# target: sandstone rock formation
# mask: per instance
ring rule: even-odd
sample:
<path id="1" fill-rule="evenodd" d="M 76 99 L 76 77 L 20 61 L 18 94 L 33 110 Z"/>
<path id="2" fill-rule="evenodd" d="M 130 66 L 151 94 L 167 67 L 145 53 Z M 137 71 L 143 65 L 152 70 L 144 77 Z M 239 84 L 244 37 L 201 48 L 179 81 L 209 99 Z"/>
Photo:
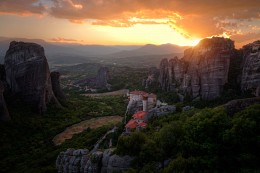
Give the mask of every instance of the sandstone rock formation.
<path id="1" fill-rule="evenodd" d="M 241 81 L 241 90 L 244 91 L 250 90 L 257 96 L 259 96 L 260 92 L 260 41 L 256 41 L 243 47 L 243 52 L 244 54 L 243 61 L 244 59 L 243 66 Z"/>
<path id="2" fill-rule="evenodd" d="M 157 80 L 159 76 L 159 70 L 155 67 L 151 67 L 150 69 L 149 67 L 148 74 L 148 75 L 146 79 L 143 79 L 143 81 L 142 85 L 146 88 L 150 88 L 153 83 L 153 82 L 157 81 Z"/>
<path id="3" fill-rule="evenodd" d="M 100 67 L 100 70 L 99 68 L 98 73 L 96 77 L 91 77 L 80 80 L 74 82 L 74 85 L 84 85 L 88 88 L 95 88 L 102 89 L 106 89 L 110 90 L 112 85 L 108 84 L 109 75 L 109 71 L 107 67 Z"/>
<path id="4" fill-rule="evenodd" d="M 58 104 L 57 100 L 53 93 L 52 89 L 50 73 L 48 64 L 47 60 L 45 56 L 43 47 L 37 44 L 33 43 L 29 43 L 19 42 L 14 41 L 10 43 L 9 49 L 6 51 L 5 62 L 6 80 L 10 88 L 11 92 L 15 97 L 20 97 L 21 101 L 32 106 L 34 108 L 40 113 L 46 111 L 46 105 L 52 101 Z"/>
<path id="5" fill-rule="evenodd" d="M 2 81 L 0 81 L 0 122 L 3 121 L 3 122 L 8 121 L 11 119 L 9 115 L 9 114 L 6 104 L 3 94 L 4 90 L 4 85 Z"/>
<path id="6" fill-rule="evenodd" d="M 121 157 L 116 155 L 112 155 L 113 149 L 108 149 L 103 152 L 97 151 L 89 154 L 89 150 L 85 149 L 77 149 L 79 150 L 72 149 L 68 149 L 64 152 L 61 152 L 57 158 L 56 161 L 56 168 L 58 169 L 58 173 L 72 173 L 70 172 L 77 173 L 109 173 L 118 172 L 126 170 L 130 167 L 130 163 L 133 159 L 132 157 L 126 156 Z"/>
<path id="7" fill-rule="evenodd" d="M 170 85 L 169 81 L 170 83 L 169 70 L 169 64 L 168 59 L 162 59 L 160 63 L 159 70 L 160 74 L 159 76 L 159 80 L 160 86 L 163 91 L 169 91 L 170 89 Z"/>
<path id="8" fill-rule="evenodd" d="M 184 79 L 184 74 L 186 71 L 187 66 L 184 61 L 181 61 L 177 58 L 179 57 L 174 57 L 174 58 L 169 60 L 169 76 L 170 90 L 175 90 L 179 88 L 182 84 L 182 82 Z"/>
<path id="9" fill-rule="evenodd" d="M 62 90 L 61 91 L 60 82 L 60 73 L 58 72 L 51 72 L 51 78 L 52 88 L 53 92 L 57 99 L 61 102 L 65 102 L 66 100 L 66 98 Z"/>
<path id="10" fill-rule="evenodd" d="M 161 85 L 161 89 L 165 91 L 170 91 L 175 90 L 189 96 L 194 99 L 198 99 L 209 100 L 221 96 L 224 88 L 224 84 L 228 82 L 228 72 L 230 60 L 231 56 L 233 56 L 234 47 L 234 43 L 230 39 L 214 37 L 210 39 L 205 39 L 201 40 L 199 44 L 192 48 L 185 50 L 183 59 L 179 59 L 176 57 L 168 62 L 167 58 L 162 60 L 160 66 L 160 76 L 159 81 Z"/>
<path id="11" fill-rule="evenodd" d="M 213 38 L 211 39 L 205 39 L 203 40 L 189 52 L 184 56 L 183 60 L 189 64 L 184 81 L 185 85 L 190 84 L 190 86 L 186 86 L 191 89 L 191 94 L 193 98 L 200 97 L 205 100 L 209 100 L 221 96 L 223 90 L 224 84 L 228 82 L 228 73 L 230 58 L 234 49 L 234 43 L 230 39 L 220 38 Z"/>
<path id="12" fill-rule="evenodd" d="M 109 86 L 108 82 L 109 76 L 109 71 L 107 67 L 101 67 L 98 71 L 98 73 L 96 77 L 96 87 L 99 88 L 105 88 L 109 89 L 108 84 Z"/>

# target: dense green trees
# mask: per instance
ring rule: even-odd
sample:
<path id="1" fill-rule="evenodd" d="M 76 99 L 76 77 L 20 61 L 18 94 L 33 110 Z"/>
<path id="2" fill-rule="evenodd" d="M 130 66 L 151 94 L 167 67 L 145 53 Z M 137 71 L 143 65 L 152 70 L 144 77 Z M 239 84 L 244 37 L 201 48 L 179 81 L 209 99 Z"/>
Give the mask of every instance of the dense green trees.
<path id="1" fill-rule="evenodd" d="M 259 164 L 259 150 L 260 128 L 259 124 L 260 120 L 260 105 L 253 105 L 238 113 L 231 117 L 226 114 L 225 110 L 222 106 L 214 108 L 207 108 L 200 110 L 193 110 L 175 114 L 157 119 L 150 123 L 145 133 L 134 133 L 129 136 L 124 136 L 119 139 L 118 148 L 121 154 L 128 154 L 135 155 L 142 164 L 136 164 L 136 167 L 142 172 L 149 169 L 156 169 L 155 162 L 162 163 L 164 160 L 171 159 L 170 164 L 161 171 L 166 173 L 177 172 L 255 172 L 260 171 Z M 142 155 L 145 145 L 149 145 L 148 150 L 150 154 Z M 134 147 L 137 145 L 137 149 Z"/>
<path id="2" fill-rule="evenodd" d="M 31 109 L 21 103 L 17 103 L 8 109 L 13 120 L 5 124 L 0 122 L 0 153 L 1 151 L 0 162 L 1 172 L 16 173 L 23 172 L 30 173 L 57 172 L 55 165 L 55 161 L 58 154 L 68 148 L 86 148 L 91 149 L 98 139 L 105 134 L 108 129 L 112 128 L 112 126 L 106 126 L 96 129 L 89 129 L 79 134 L 73 136 L 72 140 L 68 140 L 59 146 L 55 146 L 52 142 L 53 137 L 65 129 L 66 127 L 84 120 L 99 116 L 116 115 L 123 115 L 125 110 L 125 98 L 117 97 L 94 98 L 86 97 L 75 94 L 70 94 L 67 102 L 63 109 L 59 109 L 52 105 L 48 105 L 48 111 L 42 116 L 38 115 L 30 110 Z M 117 138 L 119 134 L 118 135 L 114 138 Z"/>

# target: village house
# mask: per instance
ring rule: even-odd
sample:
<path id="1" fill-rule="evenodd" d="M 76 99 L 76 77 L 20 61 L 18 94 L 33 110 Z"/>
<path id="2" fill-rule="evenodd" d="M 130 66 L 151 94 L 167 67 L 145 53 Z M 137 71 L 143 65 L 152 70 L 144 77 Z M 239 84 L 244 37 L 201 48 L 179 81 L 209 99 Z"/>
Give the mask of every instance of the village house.
<path id="1" fill-rule="evenodd" d="M 154 93 L 149 93 L 142 91 L 134 90 L 136 91 L 133 91 L 128 94 L 129 98 L 129 100 L 128 109 L 134 105 L 135 103 L 137 106 L 137 111 L 142 111 L 140 110 L 147 111 L 148 108 L 149 109 L 153 108 L 156 104 L 157 100 L 157 95 L 153 94 Z M 146 108 L 146 110 L 143 110 L 143 108 Z M 143 104 L 146 104 L 144 107 Z"/>
<path id="2" fill-rule="evenodd" d="M 135 90 L 136 91 L 133 91 L 128 94 L 129 98 L 129 103 L 127 109 L 128 109 L 134 105 L 137 105 L 136 113 L 133 114 L 132 119 L 128 121 L 128 122 L 125 126 L 126 132 L 130 132 L 136 130 L 140 130 L 144 128 L 146 128 L 148 119 L 148 110 L 152 108 L 156 105 L 157 100 L 157 96 L 154 94 L 150 93 L 150 94 L 143 91 L 139 91 Z"/>
<path id="3" fill-rule="evenodd" d="M 125 121 L 125 131 L 128 133 L 136 130 L 140 130 L 146 128 L 147 126 L 148 120 L 155 116 L 162 116 L 176 111 L 176 106 L 172 105 L 168 105 L 157 100 L 157 95 L 156 95 L 152 93 L 149 94 L 143 91 L 133 91 L 128 94 L 129 98 L 129 103 L 127 107 L 127 113 L 129 108 L 133 107 L 133 105 L 137 106 L 137 108 L 131 119 L 126 123 Z M 139 103 L 140 104 L 135 104 L 135 103 Z"/>

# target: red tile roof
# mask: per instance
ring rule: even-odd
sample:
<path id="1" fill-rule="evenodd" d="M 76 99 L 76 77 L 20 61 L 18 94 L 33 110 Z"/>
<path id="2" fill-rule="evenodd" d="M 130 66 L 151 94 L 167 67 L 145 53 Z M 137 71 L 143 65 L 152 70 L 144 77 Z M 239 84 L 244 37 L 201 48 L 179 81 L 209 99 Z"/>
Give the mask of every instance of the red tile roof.
<path id="1" fill-rule="evenodd" d="M 138 124 L 140 125 L 139 126 L 143 127 L 143 128 L 147 127 L 147 123 L 142 122 Z"/>
<path id="2" fill-rule="evenodd" d="M 139 95 L 147 95 L 149 94 L 143 91 L 139 91 L 135 90 L 135 91 L 130 92 L 130 94 Z"/>
<path id="3" fill-rule="evenodd" d="M 132 119 L 129 121 L 128 122 L 125 126 L 125 128 L 129 128 L 134 129 L 136 128 L 138 124 L 135 120 Z"/>
<path id="4" fill-rule="evenodd" d="M 132 117 L 135 119 L 144 120 L 146 116 L 148 113 L 143 111 L 138 111 L 140 112 L 136 112 Z"/>

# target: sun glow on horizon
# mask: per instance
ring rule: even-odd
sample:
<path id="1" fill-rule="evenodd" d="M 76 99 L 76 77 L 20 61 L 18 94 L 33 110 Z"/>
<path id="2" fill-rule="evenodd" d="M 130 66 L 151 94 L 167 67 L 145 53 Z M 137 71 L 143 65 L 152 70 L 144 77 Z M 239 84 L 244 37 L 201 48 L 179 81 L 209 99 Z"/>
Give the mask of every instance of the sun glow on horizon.
<path id="1" fill-rule="evenodd" d="M 82 24 L 80 29 L 79 27 L 77 32 L 66 37 L 60 36 L 55 38 L 61 38 L 59 39 L 48 39 L 53 42 L 68 43 L 88 44 L 111 45 L 138 45 L 153 44 L 157 45 L 169 43 L 181 46 L 195 46 L 202 39 L 194 38 L 187 38 L 181 34 L 172 29 L 171 27 L 166 24 L 137 24 L 130 27 L 122 27 L 100 26 L 86 24 Z M 91 36 L 85 32 L 87 29 L 97 33 L 95 39 L 93 34 Z"/>
<path id="2" fill-rule="evenodd" d="M 4 20 L 7 22 L 2 26 L 2 30 L 4 31 L 2 36 L 11 37 L 21 38 L 38 39 L 43 39 L 50 42 L 67 43 L 85 44 L 92 45 L 138 45 L 153 44 L 157 45 L 170 43 L 181 46 L 195 46 L 199 42 L 200 38 L 190 38 L 181 34 L 177 31 L 167 24 L 136 24 L 130 27 L 118 27 L 99 25 L 93 25 L 87 22 L 81 24 L 73 23 L 69 21 L 65 20 L 57 20 L 53 18 L 47 16 L 43 18 L 32 16 L 26 17 L 26 21 L 24 18 L 20 18 L 16 16 L 7 15 L 5 16 L 0 16 L 0 20 Z M 18 24 L 19 26 L 19 34 L 16 29 Z M 29 31 L 27 26 L 31 26 Z M 61 31 L 60 28 L 64 28 Z"/>

